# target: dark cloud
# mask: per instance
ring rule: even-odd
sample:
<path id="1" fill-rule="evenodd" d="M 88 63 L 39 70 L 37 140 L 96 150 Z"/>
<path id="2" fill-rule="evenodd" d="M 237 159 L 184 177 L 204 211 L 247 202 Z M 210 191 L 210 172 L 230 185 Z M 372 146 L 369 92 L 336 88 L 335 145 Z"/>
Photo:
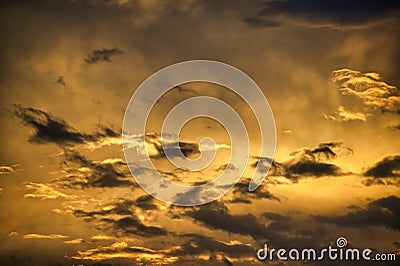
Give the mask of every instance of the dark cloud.
<path id="1" fill-rule="evenodd" d="M 294 163 L 284 166 L 284 176 L 291 179 L 298 179 L 302 177 L 307 177 L 312 176 L 316 177 L 327 176 L 334 176 L 341 175 L 342 171 L 339 167 L 335 165 L 330 163 L 320 162 L 304 159 L 305 160 L 298 161 Z"/>
<path id="2" fill-rule="evenodd" d="M 342 142 L 329 142 L 327 143 L 322 143 L 317 147 L 312 149 L 308 148 L 303 148 L 295 151 L 290 154 L 290 155 L 294 156 L 299 155 L 303 156 L 308 157 L 313 160 L 329 160 L 334 158 L 340 155 L 347 155 L 353 153 L 353 150 L 349 148 L 344 146 Z"/>
<path id="3" fill-rule="evenodd" d="M 61 86 L 65 86 L 64 87 L 67 85 L 65 79 L 65 77 L 61 75 L 60 75 L 56 81 L 53 83 Z"/>
<path id="4" fill-rule="evenodd" d="M 177 86 L 171 89 L 169 92 L 177 91 L 181 94 L 187 93 L 188 94 L 193 94 L 197 95 L 198 93 L 197 91 L 193 89 L 186 86 L 180 85 L 181 86 Z"/>
<path id="5" fill-rule="evenodd" d="M 15 108 L 13 114 L 21 119 L 23 123 L 34 128 L 35 134 L 30 137 L 30 141 L 36 143 L 44 143 L 53 142 L 62 145 L 75 144 L 82 143 L 86 140 L 86 136 L 80 133 L 75 129 L 69 125 L 63 120 L 59 118 L 53 116 L 42 110 L 28 107 L 24 107 L 20 105 L 15 105 Z"/>
<path id="6" fill-rule="evenodd" d="M 15 105 L 12 114 L 16 117 L 21 119 L 23 124 L 32 127 L 35 132 L 29 139 L 30 142 L 39 144 L 52 143 L 62 146 L 69 146 L 77 144 L 82 144 L 86 142 L 92 142 L 97 141 L 103 138 L 119 136 L 119 133 L 108 127 L 102 125 L 98 126 L 97 131 L 91 134 L 81 133 L 61 118 L 52 115 L 40 109 L 29 107 L 25 107 L 21 105 Z"/>
<path id="7" fill-rule="evenodd" d="M 399 177 L 400 175 L 400 155 L 397 155 L 393 156 L 389 156 L 384 158 L 373 166 L 373 167 L 367 170 L 364 174 L 365 176 L 369 176 L 381 178 L 392 177 Z"/>
<path id="8" fill-rule="evenodd" d="M 138 197 L 135 202 L 135 206 L 143 210 L 153 210 L 158 209 L 158 205 L 154 202 L 155 200 L 155 198 L 153 196 L 149 195 L 144 195 L 139 197 Z"/>
<path id="9" fill-rule="evenodd" d="M 94 211 L 85 211 L 81 209 L 77 209 L 73 210 L 73 214 L 77 217 L 82 218 L 87 221 L 96 221 L 100 223 L 102 228 L 108 230 L 110 229 L 118 235 L 137 235 L 147 237 L 164 235 L 168 234 L 166 230 L 157 226 L 149 226 L 144 224 L 135 214 L 135 208 L 139 208 L 143 210 L 157 209 L 157 206 L 153 206 L 149 208 L 151 200 L 146 195 L 133 200 L 125 199 L 120 199 L 108 205 L 107 209 L 102 208 L 102 209 Z M 144 202 L 148 202 L 145 205 Z"/>
<path id="10" fill-rule="evenodd" d="M 336 0 L 329 0 L 325 1 L 311 0 L 300 1 L 296 0 L 282 0 L 278 1 L 274 0 L 264 2 L 261 9 L 255 17 L 249 18 L 245 21 L 251 25 L 259 26 L 264 24 L 263 21 L 266 21 L 265 26 L 275 25 L 273 18 L 278 15 L 284 15 L 288 17 L 307 22 L 316 25 L 323 25 L 330 24 L 344 26 L 358 26 L 390 18 L 397 18 L 400 10 L 400 5 L 398 1 L 394 0 L 383 1 L 375 0 L 369 0 L 365 1 L 359 0 L 354 1 Z"/>
<path id="11" fill-rule="evenodd" d="M 126 163 L 119 159 L 107 159 L 103 161 L 93 161 L 87 158 L 76 151 L 71 149 L 65 149 L 64 152 L 65 159 L 63 163 L 67 166 L 72 165 L 78 167 L 65 167 L 66 175 L 53 181 L 53 183 L 59 187 L 66 188 L 79 188 L 102 187 L 118 187 L 131 186 L 135 185 L 129 173 Z"/>
<path id="12" fill-rule="evenodd" d="M 132 235 L 136 235 L 148 237 L 157 236 L 167 235 L 167 231 L 161 227 L 155 226 L 150 226 L 146 225 L 142 222 L 134 215 L 130 215 L 130 216 L 117 219 L 105 218 L 100 221 L 102 221 L 111 224 L 114 230 L 122 236 L 128 234 Z"/>
<path id="13" fill-rule="evenodd" d="M 233 192 L 231 203 L 244 203 L 249 204 L 253 201 L 251 200 L 260 199 L 266 199 L 271 200 L 280 201 L 280 199 L 269 191 L 268 191 L 266 186 L 267 185 L 263 184 L 253 191 L 248 191 L 248 186 L 249 180 L 244 178 L 241 178 L 235 185 L 232 190 L 232 194 Z"/>
<path id="14" fill-rule="evenodd" d="M 66 79 L 63 75 L 60 75 L 54 83 L 54 84 L 62 87 L 68 91 L 69 93 L 74 94 L 71 87 L 67 84 Z"/>
<path id="15" fill-rule="evenodd" d="M 101 217 L 114 214 L 119 215 L 130 215 L 133 213 L 132 208 L 134 205 L 134 201 L 132 200 L 122 200 L 114 203 L 114 204 L 111 208 L 99 210 L 97 211 L 85 211 L 81 209 L 77 209 L 73 210 L 73 213 L 76 217 L 87 218 L 86 220 L 92 220 L 92 219 L 97 217 Z"/>
<path id="16" fill-rule="evenodd" d="M 199 146 L 195 143 L 183 142 L 168 142 L 164 143 L 164 148 L 162 144 L 160 135 L 156 133 L 149 133 L 144 137 L 147 143 L 152 145 L 157 150 L 157 154 L 150 155 L 150 157 L 154 159 L 161 158 L 165 158 L 167 154 L 172 156 L 172 157 L 180 155 L 180 152 L 187 157 L 194 155 L 200 154 Z"/>
<path id="17" fill-rule="evenodd" d="M 389 126 L 390 129 L 396 130 L 400 130 L 400 124 L 397 124 Z"/>
<path id="18" fill-rule="evenodd" d="M 264 164 L 267 166 L 271 165 L 271 176 L 283 176 L 294 181 L 304 177 L 338 176 L 343 174 L 343 170 L 334 164 L 326 162 L 339 156 L 348 155 L 353 153 L 352 149 L 344 146 L 342 142 L 330 142 L 328 143 L 321 143 L 317 148 L 303 148 L 290 153 L 293 158 L 289 160 L 279 163 L 269 158 L 260 158 L 251 166 L 255 167 L 258 163 Z"/>
<path id="19" fill-rule="evenodd" d="M 316 216 L 314 217 L 317 221 L 325 223 L 330 223 L 335 224 L 339 226 L 354 227 L 367 226 L 384 226 L 392 230 L 400 231 L 400 198 L 393 196 L 378 199 L 371 202 L 363 209 L 348 213 L 344 215 L 322 216 Z"/>
<path id="20" fill-rule="evenodd" d="M 263 17 L 264 16 L 259 16 L 255 17 L 250 17 L 245 19 L 244 21 L 250 25 L 254 27 L 276 27 L 280 25 L 281 24 L 277 21 Z"/>
<path id="21" fill-rule="evenodd" d="M 290 217 L 280 214 L 272 212 L 266 212 L 262 214 L 261 217 L 269 219 L 273 221 L 277 221 L 286 222 L 290 221 Z"/>
<path id="22" fill-rule="evenodd" d="M 314 223 L 296 220 L 289 216 L 281 214 L 268 212 L 264 213 L 258 218 L 252 214 L 231 214 L 227 206 L 218 201 L 192 209 L 186 213 L 199 223 L 213 230 L 222 230 L 229 233 L 251 236 L 255 241 L 259 243 L 260 247 L 267 241 L 273 247 L 307 247 L 311 246 L 315 247 L 319 246 L 325 237 L 321 237 L 321 233 L 327 235 L 327 230 L 318 226 Z"/>
<path id="23" fill-rule="evenodd" d="M 95 50 L 90 53 L 85 59 L 85 61 L 89 64 L 95 63 L 103 61 L 107 62 L 111 62 L 110 57 L 120 54 L 122 54 L 122 51 L 116 48 L 109 49 L 103 48 L 104 49 Z"/>
<path id="24" fill-rule="evenodd" d="M 258 221 L 254 215 L 250 214 L 245 214 L 235 215 L 231 214 L 229 210 L 223 203 L 215 201 L 211 203 L 195 208 L 186 214 L 199 222 L 210 228 L 215 229 L 223 230 L 227 232 L 239 234 L 244 235 L 249 235 L 255 238 L 265 237 L 267 233 L 266 227 Z"/>
<path id="25" fill-rule="evenodd" d="M 373 185 L 391 185 L 400 186 L 400 155 L 395 155 L 393 156 L 388 156 L 384 158 L 380 161 L 375 164 L 375 165 L 364 172 L 365 179 L 362 181 L 364 185 L 368 186 Z"/>

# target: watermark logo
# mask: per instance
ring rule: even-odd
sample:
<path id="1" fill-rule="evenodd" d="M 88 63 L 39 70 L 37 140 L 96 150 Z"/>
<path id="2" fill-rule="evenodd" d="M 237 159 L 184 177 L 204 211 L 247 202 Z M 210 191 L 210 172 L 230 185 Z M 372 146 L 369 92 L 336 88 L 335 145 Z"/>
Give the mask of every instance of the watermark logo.
<path id="1" fill-rule="evenodd" d="M 312 248 L 307 248 L 301 249 L 293 248 L 289 250 L 281 248 L 282 249 L 269 248 L 267 244 L 262 248 L 257 251 L 257 258 L 262 261 L 266 260 L 270 261 L 277 260 L 286 261 L 291 260 L 295 261 L 299 260 L 308 261 L 318 261 L 327 260 L 338 261 L 336 260 L 345 261 L 395 261 L 397 256 L 393 253 L 377 253 L 373 254 L 373 250 L 368 248 L 362 250 L 355 248 L 346 248 L 348 244 L 347 239 L 343 237 L 339 237 L 336 241 L 336 248 L 330 245 L 326 248 L 319 249 L 319 250 Z"/>
<path id="2" fill-rule="evenodd" d="M 179 146 L 179 132 L 186 123 L 192 119 L 199 117 L 211 118 L 219 122 L 226 130 L 230 138 L 231 154 L 229 164 L 235 167 L 228 167 L 215 179 L 208 183 L 196 186 L 185 186 L 174 183 L 166 179 L 153 164 L 146 148 L 146 124 L 152 108 L 163 95 L 173 88 L 188 82 L 208 82 L 221 85 L 235 93 L 243 99 L 251 109 L 257 120 L 261 138 L 261 145 L 258 157 L 272 160 L 274 156 L 276 139 L 274 118 L 268 102 L 258 85 L 247 75 L 239 69 L 224 63 L 205 60 L 195 60 L 175 64 L 162 69 L 157 72 L 144 81 L 133 94 L 126 109 L 123 124 L 123 148 L 126 160 L 131 173 L 139 185 L 148 193 L 162 201 L 172 204 L 184 206 L 194 206 L 204 204 L 215 200 L 227 193 L 239 180 L 245 170 L 250 156 L 249 152 L 250 146 L 248 134 L 244 122 L 237 112 L 227 103 L 219 99 L 206 96 L 198 96 L 187 99 L 174 106 L 163 122 L 161 136 L 163 151 L 167 159 L 175 166 L 186 171 L 198 171 L 208 166 L 214 158 L 216 150 L 216 144 L 213 139 L 206 136 L 199 142 L 200 156 L 193 160 L 185 156 Z M 258 164 L 255 170 L 249 185 L 249 191 L 255 190 L 265 178 L 270 166 Z M 171 148 L 171 144 L 177 146 Z"/>

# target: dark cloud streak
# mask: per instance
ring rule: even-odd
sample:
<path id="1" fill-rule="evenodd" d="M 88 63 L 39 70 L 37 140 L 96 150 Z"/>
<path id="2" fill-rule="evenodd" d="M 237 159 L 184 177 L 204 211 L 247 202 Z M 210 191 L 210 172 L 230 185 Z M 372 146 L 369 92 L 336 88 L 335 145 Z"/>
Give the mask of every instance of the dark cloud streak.
<path id="1" fill-rule="evenodd" d="M 400 10 L 400 3 L 395 0 L 382 1 L 376 0 L 369 0 L 365 1 L 359 0 L 354 1 L 336 0 L 329 0 L 325 1 L 311 0 L 300 1 L 296 0 L 284 0 L 276 1 L 264 1 L 263 6 L 256 16 L 245 20 L 249 25 L 258 26 L 264 25 L 268 27 L 273 26 L 278 23 L 271 19 L 279 15 L 284 15 L 290 18 L 305 21 L 314 25 L 324 25 L 328 24 L 342 26 L 360 26 L 374 21 L 378 21 L 390 18 L 397 18 Z"/>
<path id="2" fill-rule="evenodd" d="M 19 118 L 24 125 L 32 127 L 35 132 L 29 139 L 30 142 L 39 144 L 54 143 L 60 146 L 64 147 L 78 144 L 82 144 L 86 142 L 92 142 L 109 137 L 118 137 L 119 133 L 106 126 L 100 125 L 97 131 L 91 134 L 81 133 L 61 118 L 55 116 L 43 110 L 31 107 L 26 107 L 16 104 L 11 112 L 13 116 Z"/>
<path id="3" fill-rule="evenodd" d="M 123 52 L 117 48 L 108 49 L 104 48 L 103 49 L 95 50 L 88 54 L 85 60 L 86 63 L 91 64 L 101 62 L 111 62 L 110 56 L 111 57 L 117 55 L 124 53 Z"/>

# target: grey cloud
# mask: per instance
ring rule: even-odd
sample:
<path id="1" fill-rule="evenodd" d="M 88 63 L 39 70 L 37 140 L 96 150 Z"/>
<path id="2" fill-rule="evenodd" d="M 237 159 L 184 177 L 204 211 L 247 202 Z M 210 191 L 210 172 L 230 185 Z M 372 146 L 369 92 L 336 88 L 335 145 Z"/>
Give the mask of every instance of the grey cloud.
<path id="1" fill-rule="evenodd" d="M 111 62 L 110 57 L 117 55 L 122 54 L 122 51 L 116 48 L 109 49 L 103 48 L 104 49 L 94 50 L 89 54 L 87 56 L 85 59 L 86 63 L 90 64 L 99 62 L 103 61 L 107 62 Z"/>
<path id="2" fill-rule="evenodd" d="M 362 209 L 342 215 L 322 216 L 322 215 L 313 217 L 318 221 L 324 223 L 330 223 L 335 224 L 339 226 L 354 227 L 367 226 L 384 226 L 392 230 L 400 231 L 400 225 L 398 221 L 400 220 L 400 198 L 393 196 L 389 196 L 389 197 L 377 199 L 369 203 L 366 208 Z"/>
<path id="3" fill-rule="evenodd" d="M 21 105 L 14 105 L 12 115 L 20 119 L 24 125 L 30 126 L 35 132 L 29 139 L 30 142 L 39 144 L 50 143 L 54 143 L 60 146 L 69 146 L 78 144 L 82 144 L 86 142 L 93 142 L 103 138 L 119 136 L 119 133 L 108 127 L 100 125 L 97 131 L 91 134 L 81 133 L 61 118 L 52 115 L 43 110 L 30 107 L 25 107 Z"/>

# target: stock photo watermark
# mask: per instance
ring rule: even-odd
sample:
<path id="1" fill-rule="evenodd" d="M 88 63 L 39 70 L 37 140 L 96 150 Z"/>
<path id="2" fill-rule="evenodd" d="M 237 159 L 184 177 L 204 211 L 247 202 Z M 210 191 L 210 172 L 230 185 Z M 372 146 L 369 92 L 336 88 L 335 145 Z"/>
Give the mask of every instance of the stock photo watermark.
<path id="1" fill-rule="evenodd" d="M 164 202 L 182 206 L 193 206 L 205 204 L 221 197 L 231 189 L 241 178 L 246 168 L 250 157 L 267 158 L 272 161 L 275 153 L 276 135 L 275 121 L 267 99 L 256 83 L 244 72 L 232 66 L 221 62 L 205 60 L 195 60 L 175 64 L 162 69 L 157 72 L 144 81 L 136 90 L 130 100 L 125 113 L 123 124 L 123 150 L 130 171 L 136 181 L 147 193 Z M 194 172 L 205 168 L 212 163 L 215 156 L 217 145 L 211 137 L 204 136 L 199 143 L 200 155 L 197 159 L 190 159 L 184 155 L 179 146 L 179 134 L 183 126 L 191 120 L 200 117 L 212 119 L 220 123 L 228 133 L 230 140 L 230 160 L 228 164 L 235 167 L 228 167 L 214 180 L 205 184 L 193 186 L 186 186 L 174 183 L 166 179 L 152 162 L 146 147 L 146 124 L 152 108 L 163 95 L 173 88 L 188 82 L 206 82 L 220 85 L 233 92 L 244 100 L 251 109 L 257 121 L 261 139 L 258 155 L 250 155 L 250 144 L 249 135 L 242 117 L 227 103 L 217 98 L 205 96 L 195 96 L 178 103 L 167 115 L 162 125 L 161 136 L 163 152 L 170 163 L 181 170 Z M 254 191 L 262 182 L 268 173 L 270 166 L 258 164 L 255 170 L 248 187 L 248 191 Z"/>
<path id="2" fill-rule="evenodd" d="M 363 249 L 353 248 L 347 248 L 348 243 L 346 238 L 340 236 L 336 241 L 336 247 L 329 245 L 328 247 L 320 249 L 309 248 L 299 249 L 296 248 L 288 249 L 279 248 L 281 249 L 269 248 L 267 243 L 262 248 L 257 251 L 257 258 L 262 261 L 272 261 L 276 260 L 285 261 L 320 261 L 324 260 L 339 261 L 396 261 L 396 254 L 392 253 L 376 253 L 371 249 L 367 248 Z"/>

